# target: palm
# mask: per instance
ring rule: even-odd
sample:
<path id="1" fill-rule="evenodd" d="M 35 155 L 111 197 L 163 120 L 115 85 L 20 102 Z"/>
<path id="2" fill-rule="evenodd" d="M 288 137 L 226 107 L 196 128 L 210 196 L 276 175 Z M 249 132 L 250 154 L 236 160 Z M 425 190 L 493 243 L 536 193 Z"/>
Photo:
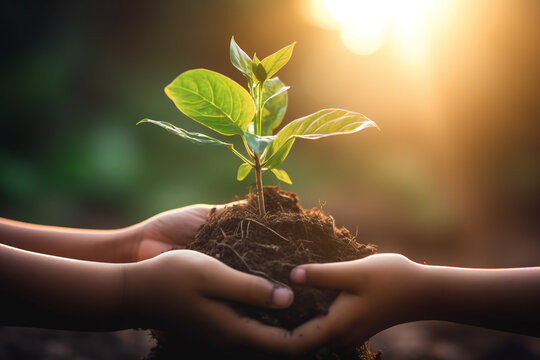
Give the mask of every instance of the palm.
<path id="1" fill-rule="evenodd" d="M 211 209 L 217 207 L 210 205 L 193 205 L 164 212 L 149 219 L 142 224 L 143 233 L 138 247 L 137 256 L 137 261 L 151 258 L 169 250 L 185 248 L 188 243 L 193 240 L 199 228 L 207 219 Z"/>
<path id="2" fill-rule="evenodd" d="M 207 220 L 210 213 L 214 208 L 219 213 L 227 206 L 235 204 L 235 202 L 223 205 L 210 205 L 202 204 L 192 205 L 168 211 L 155 215 L 141 224 L 142 234 L 138 247 L 136 257 L 138 261 L 148 259 L 170 250 L 175 249 L 183 249 L 193 240 L 199 229 Z"/>

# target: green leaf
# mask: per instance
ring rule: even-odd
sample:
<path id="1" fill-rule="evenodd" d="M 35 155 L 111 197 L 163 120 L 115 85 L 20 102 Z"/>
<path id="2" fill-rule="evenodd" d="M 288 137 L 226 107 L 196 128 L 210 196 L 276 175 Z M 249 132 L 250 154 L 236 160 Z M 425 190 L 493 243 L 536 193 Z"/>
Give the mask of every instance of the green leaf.
<path id="1" fill-rule="evenodd" d="M 267 153 L 263 155 L 263 166 L 269 169 L 272 169 L 280 165 L 284 161 L 288 154 L 294 143 L 296 138 L 292 137 L 287 141 L 275 152 L 270 152 L 272 147 L 270 145 L 267 149 Z"/>
<path id="2" fill-rule="evenodd" d="M 204 134 L 193 132 L 189 132 L 183 129 L 177 127 L 167 122 L 151 120 L 152 119 L 143 119 L 136 124 L 138 125 L 144 123 L 150 123 L 161 127 L 168 131 L 185 139 L 193 143 L 202 145 L 213 146 L 223 146 L 228 148 L 236 155 L 244 161 L 249 162 L 246 158 L 235 150 L 233 144 L 227 143 L 211 137 Z"/>
<path id="3" fill-rule="evenodd" d="M 267 74 L 267 77 L 270 78 L 288 62 L 292 54 L 293 49 L 296 42 L 291 44 L 270 55 L 262 60 L 261 62 L 265 69 Z"/>
<path id="4" fill-rule="evenodd" d="M 218 73 L 204 69 L 197 69 L 184 72 L 165 88 L 165 92 L 182 112 L 194 120 L 224 135 L 242 134 L 255 114 L 255 106 L 249 93 L 242 87 L 232 80 Z"/>
<path id="5" fill-rule="evenodd" d="M 244 131 L 244 135 L 246 142 L 251 150 L 259 156 L 261 156 L 270 143 L 275 139 L 275 136 L 261 136 Z"/>
<path id="6" fill-rule="evenodd" d="M 288 184 L 292 184 L 292 182 L 289 176 L 285 170 L 281 169 L 272 168 L 271 170 L 274 175 L 275 175 L 277 179 Z"/>
<path id="7" fill-rule="evenodd" d="M 224 142 L 201 133 L 189 132 L 183 129 L 177 127 L 167 122 L 151 120 L 152 119 L 143 119 L 136 124 L 138 125 L 144 123 L 151 123 L 159 126 L 174 134 L 179 136 L 193 143 L 204 145 L 215 146 L 225 146 L 229 147 L 233 145 L 232 144 Z"/>
<path id="8" fill-rule="evenodd" d="M 264 67 L 257 57 L 255 53 L 254 56 L 252 64 L 252 71 L 255 76 L 255 78 L 253 79 L 255 83 L 265 81 L 267 78 L 267 73 Z"/>
<path id="9" fill-rule="evenodd" d="M 237 180 L 240 181 L 244 180 L 250 172 L 251 172 L 252 168 L 249 164 L 243 163 L 239 166 L 237 174 Z"/>
<path id="10" fill-rule="evenodd" d="M 340 109 L 325 109 L 302 118 L 293 121 L 286 126 L 277 134 L 275 139 L 268 148 L 263 160 L 263 166 L 270 168 L 274 168 L 280 164 L 286 157 L 292 145 L 291 139 L 297 138 L 312 139 L 316 139 L 328 136 L 346 134 L 357 132 L 368 127 L 378 127 L 373 121 L 361 114 Z"/>
<path id="11" fill-rule="evenodd" d="M 286 86 L 276 77 L 268 80 L 264 83 L 263 94 L 262 128 L 262 135 L 272 135 L 273 130 L 280 124 L 284 117 L 288 103 L 288 98 L 287 91 L 290 87 Z"/>
<path id="12" fill-rule="evenodd" d="M 239 47 L 235 41 L 233 36 L 230 43 L 230 55 L 231 63 L 246 76 L 251 79 L 252 69 L 252 61 L 250 57 Z"/>

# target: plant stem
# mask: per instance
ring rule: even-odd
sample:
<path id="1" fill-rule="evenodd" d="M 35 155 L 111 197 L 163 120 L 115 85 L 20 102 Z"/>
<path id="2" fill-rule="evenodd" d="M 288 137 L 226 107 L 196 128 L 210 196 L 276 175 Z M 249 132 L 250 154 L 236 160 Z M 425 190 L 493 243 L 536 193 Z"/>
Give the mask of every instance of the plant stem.
<path id="1" fill-rule="evenodd" d="M 261 82 L 259 86 L 258 103 L 258 131 L 257 135 L 262 135 L 262 109 L 263 105 L 262 101 L 263 93 L 264 82 L 265 81 Z"/>
<path id="2" fill-rule="evenodd" d="M 256 187 L 258 203 L 260 217 L 262 217 L 266 214 L 265 210 L 264 197 L 262 181 L 262 168 L 259 162 L 259 158 L 257 156 L 255 159 L 255 167 L 254 167 L 256 178 Z"/>

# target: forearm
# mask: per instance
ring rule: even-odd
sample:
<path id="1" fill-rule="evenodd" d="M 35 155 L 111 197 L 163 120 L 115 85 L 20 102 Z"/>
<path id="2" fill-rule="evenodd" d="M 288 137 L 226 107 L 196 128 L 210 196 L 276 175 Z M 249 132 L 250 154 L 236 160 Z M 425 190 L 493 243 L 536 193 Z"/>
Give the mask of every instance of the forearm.
<path id="1" fill-rule="evenodd" d="M 34 253 L 6 246 L 0 244 L 0 294 L 3 305 L 0 309 L 0 321 L 3 325 L 85 330 L 113 330 L 131 327 L 123 311 L 123 267 L 132 265 L 100 263 L 75 260 Z"/>
<path id="2" fill-rule="evenodd" d="M 108 262 L 126 262 L 135 261 L 137 226 L 115 230 L 88 230 L 56 227 L 24 223 L 0 218 L 0 243 L 21 249 L 52 255 L 82 260 Z"/>
<path id="3" fill-rule="evenodd" d="M 419 300 L 425 304 L 422 316 L 426 319 L 443 320 L 526 334 L 540 337 L 540 280 L 540 267 L 512 269 L 470 269 L 422 265 L 423 298 Z"/>

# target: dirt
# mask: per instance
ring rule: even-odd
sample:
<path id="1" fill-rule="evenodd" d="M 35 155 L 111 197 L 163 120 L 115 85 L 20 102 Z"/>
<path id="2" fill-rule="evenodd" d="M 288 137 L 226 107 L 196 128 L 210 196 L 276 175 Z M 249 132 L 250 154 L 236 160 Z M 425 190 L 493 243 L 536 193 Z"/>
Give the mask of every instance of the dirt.
<path id="1" fill-rule="evenodd" d="M 292 329 L 314 317 L 326 314 L 329 306 L 339 293 L 337 291 L 311 288 L 291 284 L 289 278 L 290 270 L 301 263 L 320 263 L 353 260 L 373 254 L 376 246 L 361 244 L 345 227 L 336 227 L 333 217 L 325 213 L 319 208 L 303 209 L 300 205 L 298 196 L 294 193 L 285 191 L 276 186 L 266 186 L 264 190 L 266 213 L 264 217 L 259 217 L 256 197 L 253 193 L 248 195 L 245 203 L 228 208 L 218 215 L 212 212 L 207 222 L 201 228 L 189 248 L 217 258 L 235 269 L 268 278 L 272 281 L 286 284 L 291 287 L 295 295 L 294 303 L 287 309 L 265 309 L 235 303 L 231 304 L 238 313 L 258 320 L 266 324 Z M 169 334 L 161 337 L 150 355 L 151 359 L 190 358 L 186 351 L 190 352 L 195 358 L 274 359 L 271 355 L 257 353 L 249 349 L 221 349 L 209 348 L 207 344 L 197 339 L 187 339 L 185 334 Z M 325 347 L 316 350 L 306 355 L 304 359 L 379 359 L 381 354 L 372 354 L 367 349 L 366 344 L 361 344 L 356 348 L 348 349 L 337 352 Z"/>

